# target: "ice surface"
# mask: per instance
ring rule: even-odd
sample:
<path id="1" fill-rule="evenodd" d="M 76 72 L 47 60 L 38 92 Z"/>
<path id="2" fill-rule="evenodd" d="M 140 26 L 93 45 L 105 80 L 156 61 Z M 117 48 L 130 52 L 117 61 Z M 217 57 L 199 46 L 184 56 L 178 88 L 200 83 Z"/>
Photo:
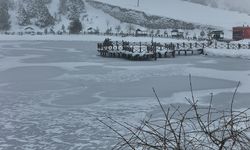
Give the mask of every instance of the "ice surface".
<path id="1" fill-rule="evenodd" d="M 193 83 L 196 97 L 200 99 L 202 103 L 207 103 L 206 96 L 213 92 L 217 95 L 219 99 L 215 104 L 220 106 L 227 102 L 227 92 L 229 95 L 233 92 L 237 81 L 242 81 L 237 99 L 245 105 L 237 104 L 237 108 L 249 107 L 250 103 L 245 100 L 249 95 L 250 79 L 250 60 L 230 58 L 203 56 L 193 56 L 159 59 L 156 61 L 129 61 L 121 59 L 105 58 L 97 56 L 96 47 L 96 42 L 66 41 L 0 41 L 0 47 L 0 145 L 1 149 L 20 149 L 18 150 L 35 149 L 66 150 L 71 149 L 78 150 L 82 149 L 91 150 L 104 150 L 111 149 L 111 147 L 116 141 L 112 137 L 108 137 L 114 134 L 107 128 L 98 122 L 96 118 L 104 118 L 105 114 L 112 115 L 114 119 L 121 121 L 136 122 L 143 118 L 147 113 L 154 112 L 160 112 L 156 101 L 151 90 L 152 86 L 156 89 L 164 105 L 171 104 L 179 104 L 184 105 L 186 97 L 190 97 L 188 82 L 188 76 L 191 72 L 193 76 Z"/>

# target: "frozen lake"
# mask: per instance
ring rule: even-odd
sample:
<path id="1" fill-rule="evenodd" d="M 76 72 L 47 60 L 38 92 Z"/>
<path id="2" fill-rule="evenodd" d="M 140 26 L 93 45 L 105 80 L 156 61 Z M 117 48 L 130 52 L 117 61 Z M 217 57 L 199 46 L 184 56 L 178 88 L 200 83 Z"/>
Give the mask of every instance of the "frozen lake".
<path id="1" fill-rule="evenodd" d="M 114 138 L 108 137 L 114 134 L 107 128 L 98 122 L 95 118 L 102 118 L 106 115 L 112 115 L 114 119 L 132 122 L 138 121 L 144 117 L 147 113 L 156 113 L 160 111 L 152 91 L 152 86 L 156 89 L 160 98 L 165 105 L 186 103 L 184 97 L 190 97 L 188 75 L 192 73 L 193 87 L 195 91 L 195 96 L 199 99 L 201 104 L 208 104 L 209 93 L 213 92 L 215 95 L 214 105 L 222 110 L 229 105 L 232 94 L 237 84 L 237 80 L 242 82 L 236 97 L 235 108 L 237 109 L 250 107 L 250 60 L 227 58 L 220 58 L 204 56 L 198 56 L 180 57 L 165 59 L 158 59 L 158 61 L 129 61 L 121 59 L 104 58 L 96 55 L 96 42 L 75 42 L 63 41 L 57 42 L 47 41 L 18 41 L 6 42 L 0 41 L 0 47 L 0 150 L 18 149 L 19 150 L 39 149 L 62 150 L 104 150 L 111 149 L 111 145 L 115 143 Z"/>

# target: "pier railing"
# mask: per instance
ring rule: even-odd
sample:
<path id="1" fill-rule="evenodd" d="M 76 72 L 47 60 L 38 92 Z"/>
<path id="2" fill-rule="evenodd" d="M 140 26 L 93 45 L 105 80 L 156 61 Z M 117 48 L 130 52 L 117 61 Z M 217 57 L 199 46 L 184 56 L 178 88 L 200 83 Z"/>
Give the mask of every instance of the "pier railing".
<path id="1" fill-rule="evenodd" d="M 155 59 L 165 57 L 174 57 L 177 55 L 188 55 L 203 54 L 205 48 L 224 49 L 249 49 L 250 51 L 250 44 L 225 43 L 219 42 L 221 43 L 213 42 L 215 43 L 209 42 L 194 42 L 186 43 L 188 42 L 178 43 L 166 43 L 148 42 L 150 43 L 144 42 L 135 42 L 119 41 L 121 42 L 115 41 L 105 41 L 107 42 L 99 43 L 97 45 L 97 49 L 99 53 L 101 56 L 118 57 L 137 60 L 144 60 Z"/>

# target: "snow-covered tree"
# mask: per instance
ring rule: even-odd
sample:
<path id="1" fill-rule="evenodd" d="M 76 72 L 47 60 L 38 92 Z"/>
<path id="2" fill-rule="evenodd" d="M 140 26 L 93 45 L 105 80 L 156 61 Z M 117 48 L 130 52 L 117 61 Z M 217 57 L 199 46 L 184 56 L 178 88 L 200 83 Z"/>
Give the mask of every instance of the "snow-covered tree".
<path id="1" fill-rule="evenodd" d="M 75 5 L 71 5 L 68 10 L 68 19 L 71 20 L 76 20 L 80 18 L 80 13 L 78 11 L 76 6 Z"/>
<path id="2" fill-rule="evenodd" d="M 54 25 L 55 20 L 51 14 L 50 13 L 48 9 L 46 4 L 50 3 L 52 1 L 50 0 L 24 0 L 26 3 L 26 11 L 30 18 L 35 20 L 35 25 L 37 25 L 39 27 L 45 27 L 49 26 Z"/>
<path id="3" fill-rule="evenodd" d="M 46 27 L 44 30 L 44 34 L 47 35 L 48 33 L 48 29 Z"/>
<path id="4" fill-rule="evenodd" d="M 133 24 L 129 24 L 126 26 L 127 30 L 127 31 L 130 35 L 132 32 L 133 30 L 134 32 L 135 28 Z"/>
<path id="5" fill-rule="evenodd" d="M 67 7 L 68 9 L 67 8 L 68 12 L 68 19 L 72 20 L 76 20 L 80 18 L 80 14 L 84 12 L 85 12 L 85 5 L 83 1 L 81 0 L 72 0 L 68 1 Z"/>
<path id="6" fill-rule="evenodd" d="M 58 7 L 59 11 L 58 9 L 59 14 L 66 15 L 67 13 L 67 0 L 59 0 L 59 9 Z"/>
<path id="7" fill-rule="evenodd" d="M 49 25 L 54 25 L 55 20 L 54 19 L 51 15 L 47 7 L 44 3 L 40 3 L 39 6 L 40 9 L 38 9 L 37 15 L 36 17 L 37 19 L 35 23 L 36 25 L 43 28 L 44 27 L 51 26 Z"/>
<path id="8" fill-rule="evenodd" d="M 37 13 L 39 9 L 38 5 L 37 7 L 38 1 L 36 0 L 24 0 L 24 1 L 26 4 L 26 11 L 30 18 L 35 18 L 37 15 Z"/>
<path id="9" fill-rule="evenodd" d="M 118 24 L 115 28 L 115 29 L 118 34 L 121 30 L 121 26 L 119 25 Z"/>
<path id="10" fill-rule="evenodd" d="M 63 33 L 66 33 L 65 27 L 66 26 L 62 25 L 61 29 Z"/>
<path id="11" fill-rule="evenodd" d="M 100 33 L 100 29 L 97 27 L 96 26 L 95 33 L 95 34 L 99 34 Z"/>
<path id="12" fill-rule="evenodd" d="M 107 30 L 109 29 L 110 21 L 111 20 L 106 20 L 106 24 Z"/>
<path id="13" fill-rule="evenodd" d="M 112 27 L 111 27 L 107 29 L 105 33 L 107 34 L 111 34 L 112 32 Z"/>
<path id="14" fill-rule="evenodd" d="M 30 18 L 23 5 L 24 4 L 19 3 L 18 7 L 17 16 L 17 20 L 19 25 L 24 26 L 28 25 L 32 22 L 30 22 Z"/>
<path id="15" fill-rule="evenodd" d="M 205 35 L 205 31 L 203 29 L 200 33 L 200 37 L 201 35 L 202 39 Z"/>
<path id="16" fill-rule="evenodd" d="M 10 18 L 9 11 L 8 13 L 9 9 L 8 4 L 8 0 L 0 0 L 0 30 L 9 30 L 11 26 Z"/>
<path id="17" fill-rule="evenodd" d="M 15 8 L 15 1 L 13 0 L 6 0 L 7 3 L 10 10 L 14 10 Z"/>
<path id="18" fill-rule="evenodd" d="M 79 19 L 75 19 L 77 20 L 72 20 L 70 23 L 69 27 L 68 27 L 70 35 L 71 34 L 79 34 L 82 29 L 82 24 Z"/>

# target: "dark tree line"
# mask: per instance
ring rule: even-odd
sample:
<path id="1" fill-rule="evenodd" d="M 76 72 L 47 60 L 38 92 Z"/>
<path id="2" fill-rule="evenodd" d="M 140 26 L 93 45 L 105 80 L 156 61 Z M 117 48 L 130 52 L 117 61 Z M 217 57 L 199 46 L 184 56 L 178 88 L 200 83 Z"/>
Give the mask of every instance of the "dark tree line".
<path id="1" fill-rule="evenodd" d="M 41 28 L 45 28 L 54 26 L 56 24 L 61 21 L 61 15 L 66 16 L 66 18 L 71 21 L 70 22 L 68 29 L 70 30 L 70 33 L 77 33 L 78 30 L 78 34 L 82 29 L 82 25 L 80 20 L 81 16 L 81 14 L 86 12 L 85 7 L 83 0 L 59 0 L 59 4 L 57 12 L 53 14 L 49 11 L 48 6 L 52 1 L 53 0 L 20 0 L 16 1 L 12 0 L 0 0 L 0 31 L 5 31 L 10 29 L 11 27 L 11 20 L 10 11 L 12 11 L 16 9 L 16 14 L 17 24 L 21 26 L 35 25 Z"/>
<path id="2" fill-rule="evenodd" d="M 9 30 L 11 26 L 10 17 L 10 15 L 8 11 L 9 11 L 8 1 L 6 0 L 0 0 L 0 31 Z"/>

